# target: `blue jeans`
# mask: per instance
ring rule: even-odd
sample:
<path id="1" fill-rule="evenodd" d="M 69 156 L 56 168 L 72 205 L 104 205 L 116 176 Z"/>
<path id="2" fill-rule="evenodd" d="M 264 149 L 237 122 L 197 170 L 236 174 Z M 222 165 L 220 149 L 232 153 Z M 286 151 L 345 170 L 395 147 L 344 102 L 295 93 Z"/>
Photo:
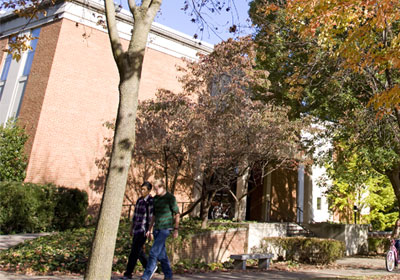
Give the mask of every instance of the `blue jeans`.
<path id="1" fill-rule="evenodd" d="M 172 272 L 166 251 L 165 244 L 167 238 L 170 234 L 170 229 L 162 229 L 160 230 L 154 230 L 154 242 L 150 251 L 149 256 L 148 262 L 146 268 L 142 277 L 143 280 L 149 280 L 151 276 L 157 265 L 157 260 L 160 261 L 165 280 L 166 279 L 172 279 Z"/>

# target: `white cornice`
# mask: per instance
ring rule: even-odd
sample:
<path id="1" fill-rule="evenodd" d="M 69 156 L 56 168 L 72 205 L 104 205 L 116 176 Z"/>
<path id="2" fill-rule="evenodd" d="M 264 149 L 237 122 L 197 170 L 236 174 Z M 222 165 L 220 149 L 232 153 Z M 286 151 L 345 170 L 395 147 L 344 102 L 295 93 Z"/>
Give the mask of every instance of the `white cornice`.
<path id="1" fill-rule="evenodd" d="M 50 22 L 64 18 L 106 32 L 104 28 L 97 23 L 100 17 L 104 18 L 104 8 L 102 0 L 71 0 L 66 2 L 60 1 L 54 6 L 49 5 L 46 16 L 41 15 L 39 18 L 29 21 L 24 18 L 20 18 L 16 16 L 11 12 L 0 14 L 0 38 L 6 37 L 24 30 L 34 28 Z M 205 54 L 210 53 L 213 49 L 213 45 L 194 39 L 189 36 L 158 23 L 153 23 L 149 36 L 148 43 L 148 47 L 177 57 L 185 57 L 191 59 L 196 59 L 196 53 L 200 52 Z M 129 11 L 123 10 L 117 14 L 117 26 L 119 30 L 120 37 L 127 40 L 130 40 L 131 31 L 133 27 L 133 18 Z"/>

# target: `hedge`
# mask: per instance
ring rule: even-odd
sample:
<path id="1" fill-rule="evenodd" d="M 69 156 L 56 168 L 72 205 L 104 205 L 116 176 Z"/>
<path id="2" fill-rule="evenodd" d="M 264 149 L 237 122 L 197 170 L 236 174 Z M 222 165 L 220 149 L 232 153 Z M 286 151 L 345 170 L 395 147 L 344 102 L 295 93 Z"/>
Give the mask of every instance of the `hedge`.
<path id="1" fill-rule="evenodd" d="M 371 254 L 383 254 L 389 249 L 390 245 L 390 238 L 384 237 L 368 237 L 368 253 Z"/>
<path id="2" fill-rule="evenodd" d="M 263 238 L 260 251 L 267 252 L 275 251 L 281 258 L 284 258 L 288 261 L 296 261 L 301 263 L 316 264 L 329 264 L 344 256 L 345 250 L 345 244 L 341 241 L 330 239 L 311 238 L 301 237 L 273 237 L 269 238 Z"/>
<path id="3" fill-rule="evenodd" d="M 4 125 L 0 125 L 0 181 L 23 181 L 26 175 L 27 157 L 24 151 L 24 146 L 28 138 L 27 134 L 26 134 L 24 129 L 20 127 L 15 119 L 11 119 Z"/>
<path id="4" fill-rule="evenodd" d="M 81 190 L 62 187 L 57 187 L 51 184 L 41 185 L 29 183 L 13 182 L 0 182 L 0 234 L 21 233 L 25 232 L 29 233 L 45 231 L 64 230 L 83 226 L 87 215 L 88 199 L 87 193 Z"/>

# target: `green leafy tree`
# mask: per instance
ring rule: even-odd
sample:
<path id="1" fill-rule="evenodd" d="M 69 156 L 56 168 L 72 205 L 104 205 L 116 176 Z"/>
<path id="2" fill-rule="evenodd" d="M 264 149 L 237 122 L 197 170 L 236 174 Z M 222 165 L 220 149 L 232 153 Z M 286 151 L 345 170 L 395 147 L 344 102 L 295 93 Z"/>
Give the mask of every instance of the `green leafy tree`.
<path id="1" fill-rule="evenodd" d="M 358 152 L 354 153 L 347 153 L 346 143 L 341 144 L 336 144 L 337 157 L 326 157 L 328 178 L 332 181 L 328 184 L 325 180 L 321 180 L 327 189 L 326 193 L 329 203 L 330 208 L 339 218 L 341 222 L 352 223 L 356 217 L 358 222 L 372 224 L 373 228 L 377 230 L 384 230 L 392 226 L 398 214 L 398 210 L 395 206 L 396 199 L 392 188 L 390 182 L 387 177 L 374 170 L 369 162 L 363 157 L 363 153 Z M 358 210 L 355 217 L 353 210 L 353 206 L 357 206 Z M 361 215 L 362 210 L 367 210 L 368 214 Z"/>
<path id="2" fill-rule="evenodd" d="M 367 223 L 372 225 L 373 229 L 378 230 L 383 230 L 388 231 L 393 229 L 394 224 L 398 217 L 398 202 L 395 196 L 389 180 L 385 176 L 381 175 L 380 177 L 375 179 L 375 184 L 370 184 L 368 196 L 366 199 L 366 203 L 370 206 L 370 213 L 365 217 Z"/>
<path id="3" fill-rule="evenodd" d="M 285 5 L 286 1 L 278 0 L 255 0 L 251 3 L 250 14 L 251 18 L 256 27 L 255 41 L 257 45 L 257 64 L 259 68 L 267 70 L 270 74 L 269 79 L 271 83 L 269 90 L 272 93 L 268 96 L 269 100 L 282 104 L 289 105 L 291 109 L 291 117 L 298 118 L 304 114 L 318 116 L 319 120 L 335 121 L 342 112 L 343 107 L 352 108 L 360 102 L 350 94 L 355 90 L 365 92 L 365 82 L 361 77 L 346 69 L 338 70 L 338 61 L 320 48 L 316 39 L 302 36 L 295 28 L 293 22 L 287 21 L 288 13 Z"/>
<path id="4" fill-rule="evenodd" d="M 0 181 L 24 181 L 26 174 L 27 158 L 24 152 L 24 145 L 28 138 L 23 128 L 19 127 L 15 120 L 10 120 L 4 126 L 0 126 Z"/>
<path id="5" fill-rule="evenodd" d="M 396 197 L 400 201 L 400 140 L 398 136 L 400 131 L 399 113 L 395 104 L 389 102 L 390 111 L 387 106 L 379 107 L 369 106 L 372 98 L 392 92 L 399 80 L 399 72 L 394 62 L 392 66 L 389 53 L 393 53 L 393 46 L 398 38 L 399 28 L 396 18 L 391 16 L 387 23 L 387 30 L 377 23 L 377 18 L 382 18 L 382 14 L 377 15 L 377 10 L 392 16 L 398 4 L 385 10 L 379 5 L 372 9 L 374 1 L 366 2 L 358 8 L 356 1 L 313 1 L 310 6 L 308 1 L 289 1 L 255 0 L 252 4 L 251 15 L 259 29 L 256 39 L 262 47 L 269 42 L 274 42 L 266 50 L 260 47 L 259 60 L 259 67 L 269 70 L 277 69 L 282 73 L 271 80 L 273 94 L 277 96 L 277 100 L 291 105 L 294 116 L 313 115 L 317 121 L 324 121 L 325 129 L 315 134 L 317 140 L 328 136 L 335 145 L 327 152 L 329 157 L 337 159 L 342 156 L 347 165 L 351 162 L 351 155 L 356 154 L 370 165 L 375 171 L 389 179 Z M 346 149 L 340 150 L 336 144 L 346 143 Z M 365 20 L 360 13 L 363 8 L 368 13 Z M 375 117 L 381 112 L 381 108 L 386 108 L 379 118 Z M 311 148 L 315 147 L 317 141 L 311 141 Z M 359 33 L 364 29 L 366 34 Z M 283 93 L 285 98 L 279 98 Z"/>
<path id="6" fill-rule="evenodd" d="M 390 0 L 368 1 L 344 0 L 321 0 L 313 1 L 296 0 L 287 2 L 288 19 L 295 23 L 296 30 L 306 37 L 313 38 L 318 41 L 318 46 L 332 56 L 341 58 L 340 66 L 369 77 L 373 97 L 372 101 L 377 109 L 382 109 L 381 113 L 388 114 L 395 114 L 399 120 L 399 106 L 400 102 L 399 95 L 400 90 L 399 81 L 400 60 L 399 56 L 400 30 L 399 26 L 400 20 L 400 2 Z"/>

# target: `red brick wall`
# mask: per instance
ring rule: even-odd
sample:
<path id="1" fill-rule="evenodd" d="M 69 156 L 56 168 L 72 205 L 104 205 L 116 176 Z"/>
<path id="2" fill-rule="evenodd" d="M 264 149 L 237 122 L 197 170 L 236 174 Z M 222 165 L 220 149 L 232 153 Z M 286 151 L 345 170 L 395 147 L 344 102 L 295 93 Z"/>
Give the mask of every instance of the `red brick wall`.
<path id="1" fill-rule="evenodd" d="M 110 48 L 108 35 L 104 32 L 64 19 L 58 23 L 60 29 L 50 26 L 40 34 L 38 50 L 42 41 L 58 31 L 58 39 L 55 52 L 52 56 L 47 57 L 45 65 L 51 64 L 50 73 L 46 72 L 48 79 L 46 86 L 34 93 L 39 96 L 45 91 L 41 106 L 40 116 L 37 125 L 28 167 L 26 181 L 41 183 L 51 182 L 60 185 L 71 187 L 77 187 L 88 191 L 90 202 L 95 203 L 99 202 L 100 194 L 93 190 L 89 189 L 89 181 L 95 179 L 99 171 L 94 162 L 104 157 L 104 138 L 111 136 L 111 132 L 103 125 L 107 121 L 111 121 L 115 118 L 118 102 L 118 85 L 119 79 L 117 69 Z M 179 74 L 174 66 L 183 62 L 179 59 L 148 48 L 144 62 L 143 77 L 138 98 L 143 99 L 154 96 L 156 89 L 161 87 L 173 90 L 179 90 L 180 86 L 176 78 Z M 36 64 L 39 60 L 35 58 L 31 74 L 32 78 L 40 76 L 39 68 Z M 128 42 L 122 41 L 125 46 Z"/>
<path id="2" fill-rule="evenodd" d="M 175 252 L 170 260 L 175 263 L 179 260 L 201 260 L 208 263 L 215 262 L 223 262 L 228 260 L 231 254 L 243 254 L 247 252 L 247 229 L 232 229 L 225 231 L 217 231 L 194 235 L 189 242 L 182 245 L 182 247 L 169 249 Z"/>
<path id="3" fill-rule="evenodd" d="M 41 27 L 41 29 L 32 67 L 25 90 L 24 96 L 21 107 L 21 111 L 19 118 L 27 133 L 30 136 L 25 145 L 25 151 L 29 158 L 39 121 L 42 107 L 48 82 L 55 52 L 61 27 L 61 21 L 58 21 Z"/>

